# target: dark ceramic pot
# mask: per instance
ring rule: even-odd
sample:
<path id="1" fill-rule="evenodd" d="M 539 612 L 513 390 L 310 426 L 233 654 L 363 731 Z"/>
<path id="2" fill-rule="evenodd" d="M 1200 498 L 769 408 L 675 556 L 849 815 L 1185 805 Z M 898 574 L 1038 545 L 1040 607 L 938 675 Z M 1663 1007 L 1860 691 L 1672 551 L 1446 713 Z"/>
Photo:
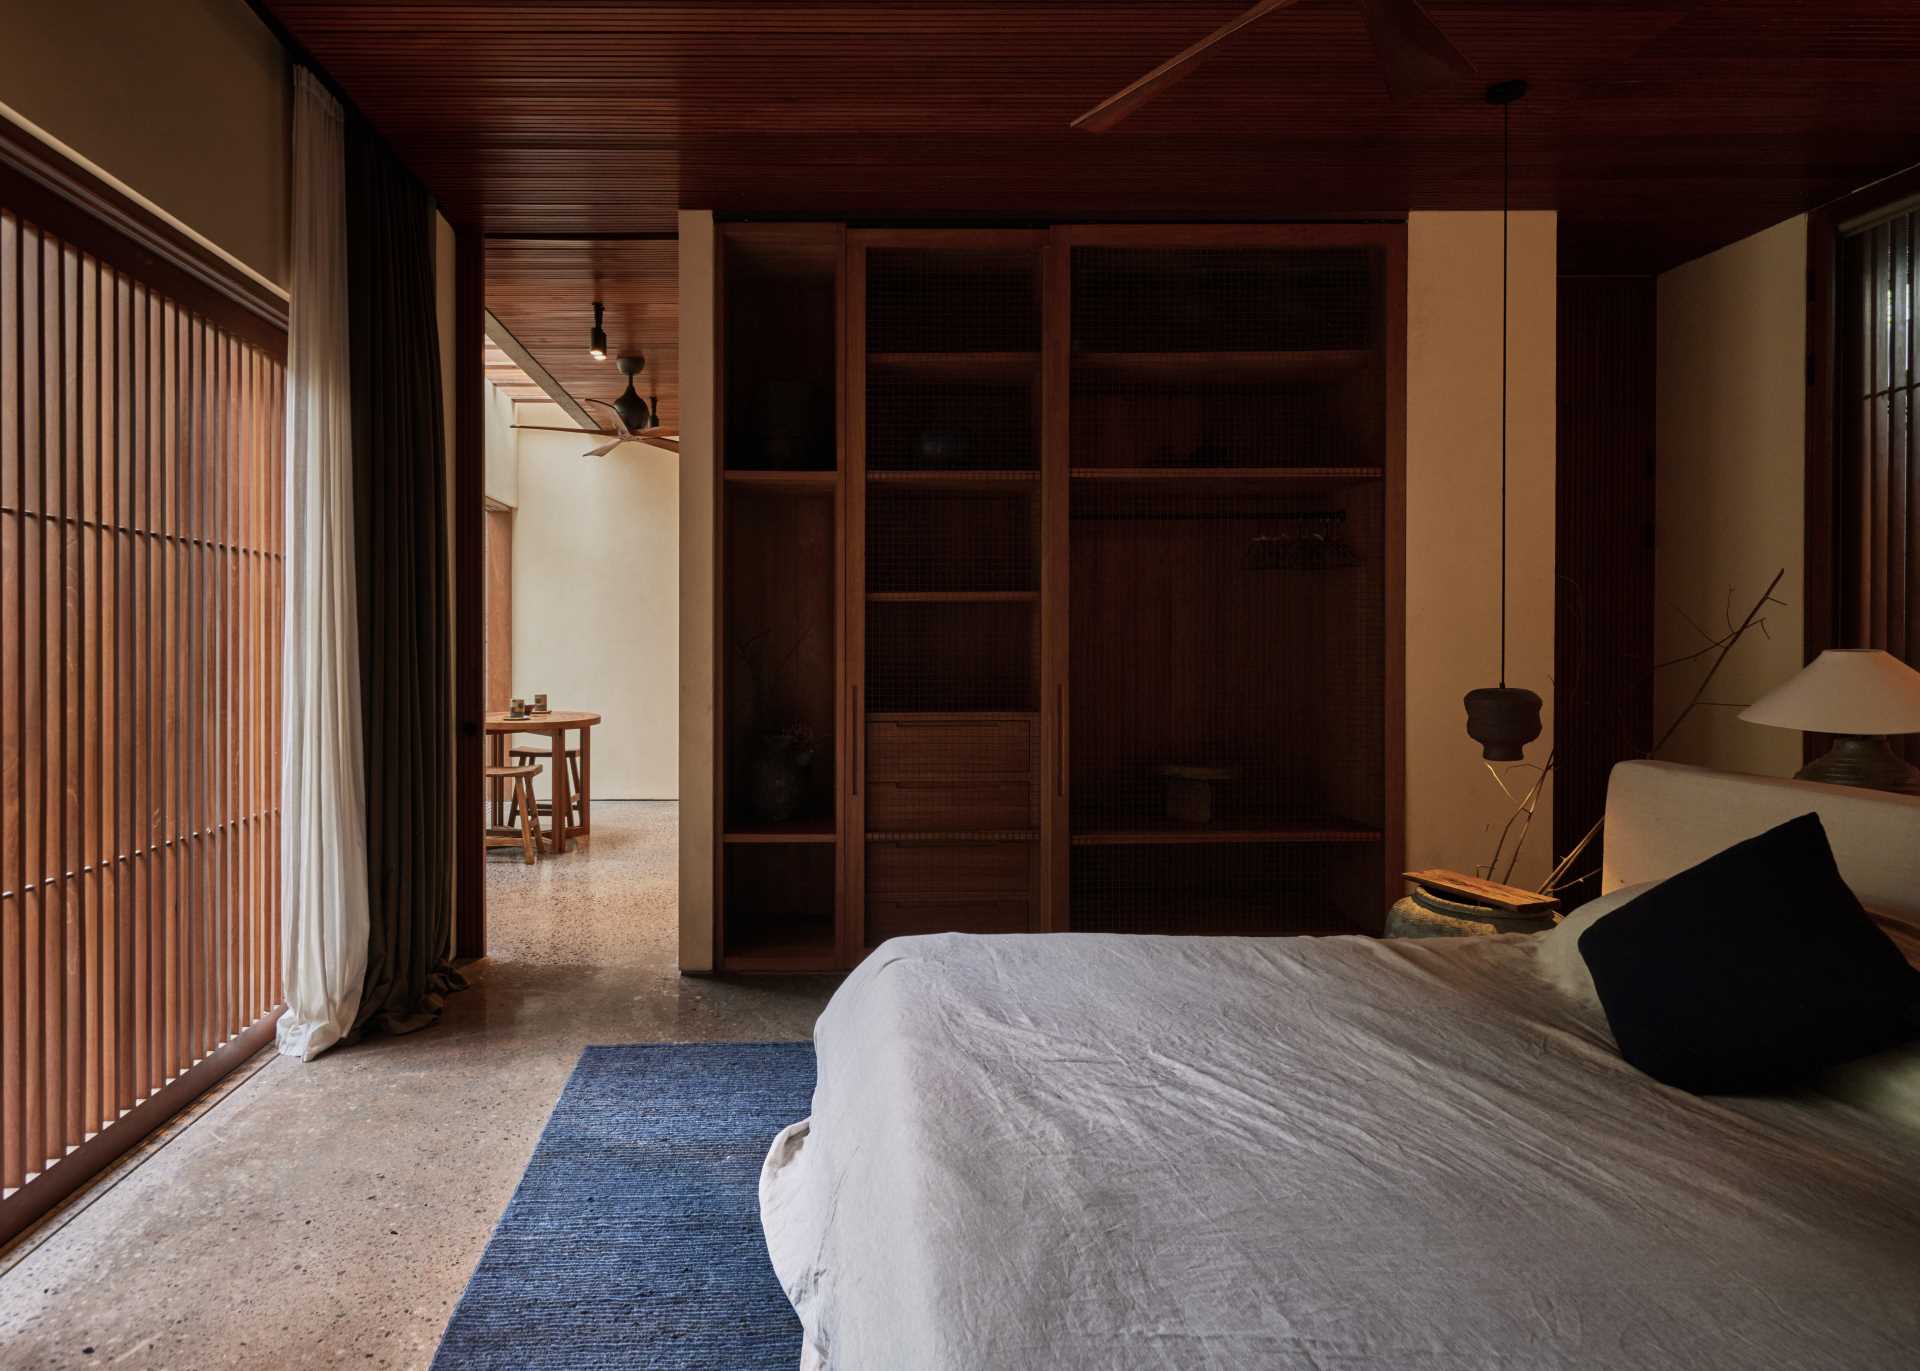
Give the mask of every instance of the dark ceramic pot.
<path id="1" fill-rule="evenodd" d="M 750 808 L 755 818 L 766 823 L 780 823 L 792 818 L 798 812 L 806 791 L 809 769 L 814 757 L 814 744 L 788 733 L 764 733 L 759 736 L 758 750 L 749 764 L 747 790 Z"/>

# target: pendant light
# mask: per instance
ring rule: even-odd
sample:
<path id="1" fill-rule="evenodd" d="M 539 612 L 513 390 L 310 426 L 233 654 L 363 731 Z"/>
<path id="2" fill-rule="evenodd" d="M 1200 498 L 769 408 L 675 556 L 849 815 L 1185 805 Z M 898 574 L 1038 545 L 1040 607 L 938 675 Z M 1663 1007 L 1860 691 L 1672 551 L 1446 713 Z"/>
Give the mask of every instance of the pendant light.
<path id="1" fill-rule="evenodd" d="M 1541 697 L 1531 690 L 1506 684 L 1508 548 L 1508 387 L 1509 323 L 1508 319 L 1510 183 L 1510 109 L 1528 91 L 1525 81 L 1513 80 L 1489 86 L 1486 99 L 1501 108 L 1503 164 L 1502 173 L 1502 320 L 1500 480 L 1500 636 L 1498 686 L 1475 689 L 1465 696 L 1468 735 L 1481 744 L 1485 760 L 1507 762 L 1522 760 L 1525 746 L 1541 734 Z"/>
<path id="2" fill-rule="evenodd" d="M 607 354 L 607 337 L 603 327 L 604 307 L 602 302 L 595 301 L 593 305 L 594 315 L 594 324 L 590 334 L 589 354 L 595 361 L 605 361 Z"/>

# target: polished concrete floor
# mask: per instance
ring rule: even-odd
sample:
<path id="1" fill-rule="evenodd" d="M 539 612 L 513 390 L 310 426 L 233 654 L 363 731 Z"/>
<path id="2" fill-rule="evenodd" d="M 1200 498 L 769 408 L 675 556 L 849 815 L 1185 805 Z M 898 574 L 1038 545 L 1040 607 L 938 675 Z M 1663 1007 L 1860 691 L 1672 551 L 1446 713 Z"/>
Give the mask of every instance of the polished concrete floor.
<path id="1" fill-rule="evenodd" d="M 102 1366 L 210 1371 L 220 1368 L 423 1367 L 581 1049 L 592 1042 L 803 1039 L 834 983 L 826 978 L 730 981 L 680 977 L 674 968 L 676 806 L 665 803 L 596 804 L 593 838 L 578 851 L 528 868 L 501 851 L 489 856 L 490 958 L 470 969 L 471 989 L 452 998 L 440 1024 L 413 1036 L 372 1040 L 305 1064 L 265 1054 L 238 1074 L 239 1082 L 47 1225 L 49 1230 L 0 1256 L 0 1367 L 17 1368 Z"/>

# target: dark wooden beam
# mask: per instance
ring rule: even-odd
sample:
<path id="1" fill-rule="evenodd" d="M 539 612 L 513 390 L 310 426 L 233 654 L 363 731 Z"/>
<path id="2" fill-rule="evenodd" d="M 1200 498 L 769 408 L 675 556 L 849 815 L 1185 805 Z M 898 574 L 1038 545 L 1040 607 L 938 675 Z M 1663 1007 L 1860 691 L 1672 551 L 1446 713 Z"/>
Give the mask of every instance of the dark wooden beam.
<path id="1" fill-rule="evenodd" d="M 603 422 L 595 419 L 584 408 L 513 334 L 510 329 L 489 310 L 485 315 L 486 335 L 546 397 L 586 430 L 599 430 Z"/>
<path id="2" fill-rule="evenodd" d="M 485 320 L 485 243 L 478 231 L 470 226 L 455 226 L 454 417 L 453 532 L 455 774 L 455 958 L 484 957 L 487 944 L 486 928 L 483 788 L 485 684 L 484 618 Z"/>

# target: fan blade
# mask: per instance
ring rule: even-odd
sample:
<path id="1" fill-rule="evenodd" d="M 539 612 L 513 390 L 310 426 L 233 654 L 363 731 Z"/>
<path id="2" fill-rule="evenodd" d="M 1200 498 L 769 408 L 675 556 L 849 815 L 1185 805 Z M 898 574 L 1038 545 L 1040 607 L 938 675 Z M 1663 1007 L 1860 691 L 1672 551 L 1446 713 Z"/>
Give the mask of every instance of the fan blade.
<path id="1" fill-rule="evenodd" d="M 583 454 L 586 457 L 598 457 L 606 455 L 629 440 L 621 437 Z"/>
<path id="2" fill-rule="evenodd" d="M 612 416 L 612 427 L 603 431 L 609 433 L 617 433 L 624 437 L 630 435 L 616 407 L 610 402 L 593 398 L 584 398 L 582 403 L 596 405 L 607 410 Z"/>
<path id="3" fill-rule="evenodd" d="M 611 430 L 588 428 L 514 424 L 509 426 L 515 430 L 539 431 L 575 434 L 596 434 L 602 436 L 615 436 Z"/>
<path id="4" fill-rule="evenodd" d="M 649 433 L 644 435 L 637 440 L 643 444 L 653 446 L 677 454 L 680 450 L 680 437 L 676 434 Z"/>
<path id="5" fill-rule="evenodd" d="M 1190 74 L 1214 48 L 1265 15 L 1295 5 L 1299 0 L 1261 0 L 1240 16 L 1189 47 L 1074 120 L 1071 126 L 1093 132 L 1104 132 Z"/>
<path id="6" fill-rule="evenodd" d="M 1358 0 L 1391 95 L 1398 102 L 1474 77 L 1474 68 L 1440 31 L 1417 0 Z"/>

